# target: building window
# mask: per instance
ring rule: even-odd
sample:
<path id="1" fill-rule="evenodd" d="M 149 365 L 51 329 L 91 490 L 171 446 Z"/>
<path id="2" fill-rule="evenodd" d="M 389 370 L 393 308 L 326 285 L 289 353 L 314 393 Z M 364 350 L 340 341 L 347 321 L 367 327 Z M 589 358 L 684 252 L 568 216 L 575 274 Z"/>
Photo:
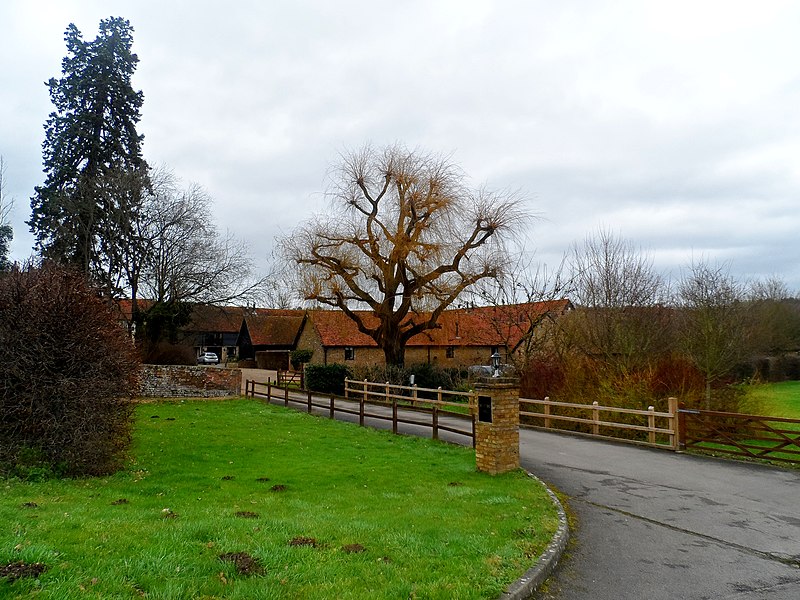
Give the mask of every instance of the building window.
<path id="1" fill-rule="evenodd" d="M 355 360 L 355 351 L 354 347 L 345 347 L 344 350 L 344 360 L 351 360 L 349 361 Z"/>
<path id="2" fill-rule="evenodd" d="M 450 359 L 454 358 L 455 352 L 455 347 L 453 346 L 448 346 L 446 349 L 446 358 Z"/>

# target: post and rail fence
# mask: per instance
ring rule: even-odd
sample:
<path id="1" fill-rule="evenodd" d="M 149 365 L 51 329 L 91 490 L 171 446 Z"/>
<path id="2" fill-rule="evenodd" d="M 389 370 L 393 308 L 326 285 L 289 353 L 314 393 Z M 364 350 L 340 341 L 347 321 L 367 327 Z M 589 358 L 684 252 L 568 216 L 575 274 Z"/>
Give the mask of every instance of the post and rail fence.
<path id="1" fill-rule="evenodd" d="M 393 433 L 398 433 L 398 425 L 405 424 L 430 428 L 432 439 L 439 439 L 440 432 L 444 431 L 468 437 L 475 446 L 474 392 L 457 392 L 389 384 L 345 379 L 345 397 L 329 394 L 324 395 L 306 390 L 291 389 L 288 385 L 278 386 L 269 381 L 265 383 L 248 380 L 245 386 L 245 397 L 264 399 L 268 402 L 280 402 L 286 407 L 303 407 L 309 414 L 315 411 L 334 419 L 337 413 L 357 416 L 359 425 L 365 426 L 366 420 L 391 421 Z M 453 401 L 454 397 L 467 398 L 466 403 Z"/>
<path id="2" fill-rule="evenodd" d="M 594 437 L 612 438 L 618 440 L 675 450 L 678 450 L 678 403 L 676 398 L 668 398 L 668 412 L 656 411 L 652 405 L 646 410 L 604 406 L 595 401 L 590 404 L 573 403 L 553 401 L 546 397 L 542 400 L 520 398 L 520 416 L 527 424 L 546 429 L 564 429 L 557 426 L 562 423 L 582 424 L 584 431 L 570 431 Z M 638 433 L 643 439 L 628 439 Z M 628 437 L 622 436 L 620 432 L 628 432 Z"/>
<path id="3" fill-rule="evenodd" d="M 546 397 L 542 400 L 519 398 L 520 419 L 524 425 L 540 428 L 621 441 L 676 451 L 690 450 L 785 462 L 800 463 L 800 419 L 795 419 L 715 411 L 690 409 L 673 397 L 667 400 L 667 411 L 656 411 L 652 405 L 645 410 L 605 406 L 595 402 L 584 404 L 553 401 Z M 309 413 L 315 410 L 333 418 L 338 413 L 354 415 L 362 427 L 368 419 L 391 421 L 393 433 L 397 433 L 400 423 L 429 428 L 433 439 L 438 439 L 440 430 L 469 437 L 475 447 L 475 423 L 477 415 L 477 393 L 471 390 L 466 392 L 347 379 L 345 381 L 344 396 L 318 394 L 290 387 L 284 378 L 281 386 L 247 380 L 246 396 L 305 408 Z"/>

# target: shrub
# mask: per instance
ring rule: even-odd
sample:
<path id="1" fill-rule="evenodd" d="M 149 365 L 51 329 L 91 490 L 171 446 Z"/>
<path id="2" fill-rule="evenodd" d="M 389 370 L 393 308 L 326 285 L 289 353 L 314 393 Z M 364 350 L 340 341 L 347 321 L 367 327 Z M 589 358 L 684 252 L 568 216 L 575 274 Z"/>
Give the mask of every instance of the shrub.
<path id="1" fill-rule="evenodd" d="M 303 364 L 308 363 L 311 359 L 313 355 L 313 351 L 306 349 L 299 349 L 293 350 L 290 354 L 290 361 L 292 366 L 294 370 L 299 370 Z"/>
<path id="2" fill-rule="evenodd" d="M 325 393 L 344 394 L 344 379 L 350 376 L 350 371 L 347 366 L 341 364 L 319 365 L 312 365 L 308 364 L 305 369 L 305 382 L 307 390 Z"/>
<path id="3" fill-rule="evenodd" d="M 50 264 L 41 267 L 27 266 L 0 277 L 0 459 L 0 472 L 8 476 L 50 472 L 70 476 L 107 474 L 120 467 L 130 440 L 133 400 L 138 388 L 139 362 L 133 345 L 115 318 L 110 307 L 86 283 L 81 274 Z"/>

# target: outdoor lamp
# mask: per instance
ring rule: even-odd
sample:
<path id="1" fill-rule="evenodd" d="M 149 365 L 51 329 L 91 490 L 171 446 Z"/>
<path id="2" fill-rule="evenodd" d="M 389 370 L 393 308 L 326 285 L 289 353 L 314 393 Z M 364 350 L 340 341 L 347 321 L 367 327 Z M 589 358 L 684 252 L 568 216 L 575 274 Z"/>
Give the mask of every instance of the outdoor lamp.
<path id="1" fill-rule="evenodd" d="M 501 356 L 498 351 L 491 355 L 492 364 L 494 371 L 493 377 L 499 377 L 500 371 L 499 373 Z"/>

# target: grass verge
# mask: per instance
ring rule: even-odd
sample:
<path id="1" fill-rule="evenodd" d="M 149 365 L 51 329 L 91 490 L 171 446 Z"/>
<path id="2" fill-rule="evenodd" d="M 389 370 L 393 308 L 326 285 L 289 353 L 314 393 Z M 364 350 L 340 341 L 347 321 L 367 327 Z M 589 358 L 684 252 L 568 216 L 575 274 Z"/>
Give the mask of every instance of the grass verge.
<path id="1" fill-rule="evenodd" d="M 473 452 L 463 448 L 361 428 L 247 400 L 219 402 L 199 401 L 140 405 L 131 468 L 108 478 L 36 482 L 4 481 L 0 505 L 0 565 L 45 565 L 34 577 L 0 577 L 0 597 L 69 599 L 74 598 L 496 598 L 510 582 L 520 576 L 547 544 L 557 525 L 557 515 L 544 490 L 521 471 L 494 477 L 475 472 Z"/>

